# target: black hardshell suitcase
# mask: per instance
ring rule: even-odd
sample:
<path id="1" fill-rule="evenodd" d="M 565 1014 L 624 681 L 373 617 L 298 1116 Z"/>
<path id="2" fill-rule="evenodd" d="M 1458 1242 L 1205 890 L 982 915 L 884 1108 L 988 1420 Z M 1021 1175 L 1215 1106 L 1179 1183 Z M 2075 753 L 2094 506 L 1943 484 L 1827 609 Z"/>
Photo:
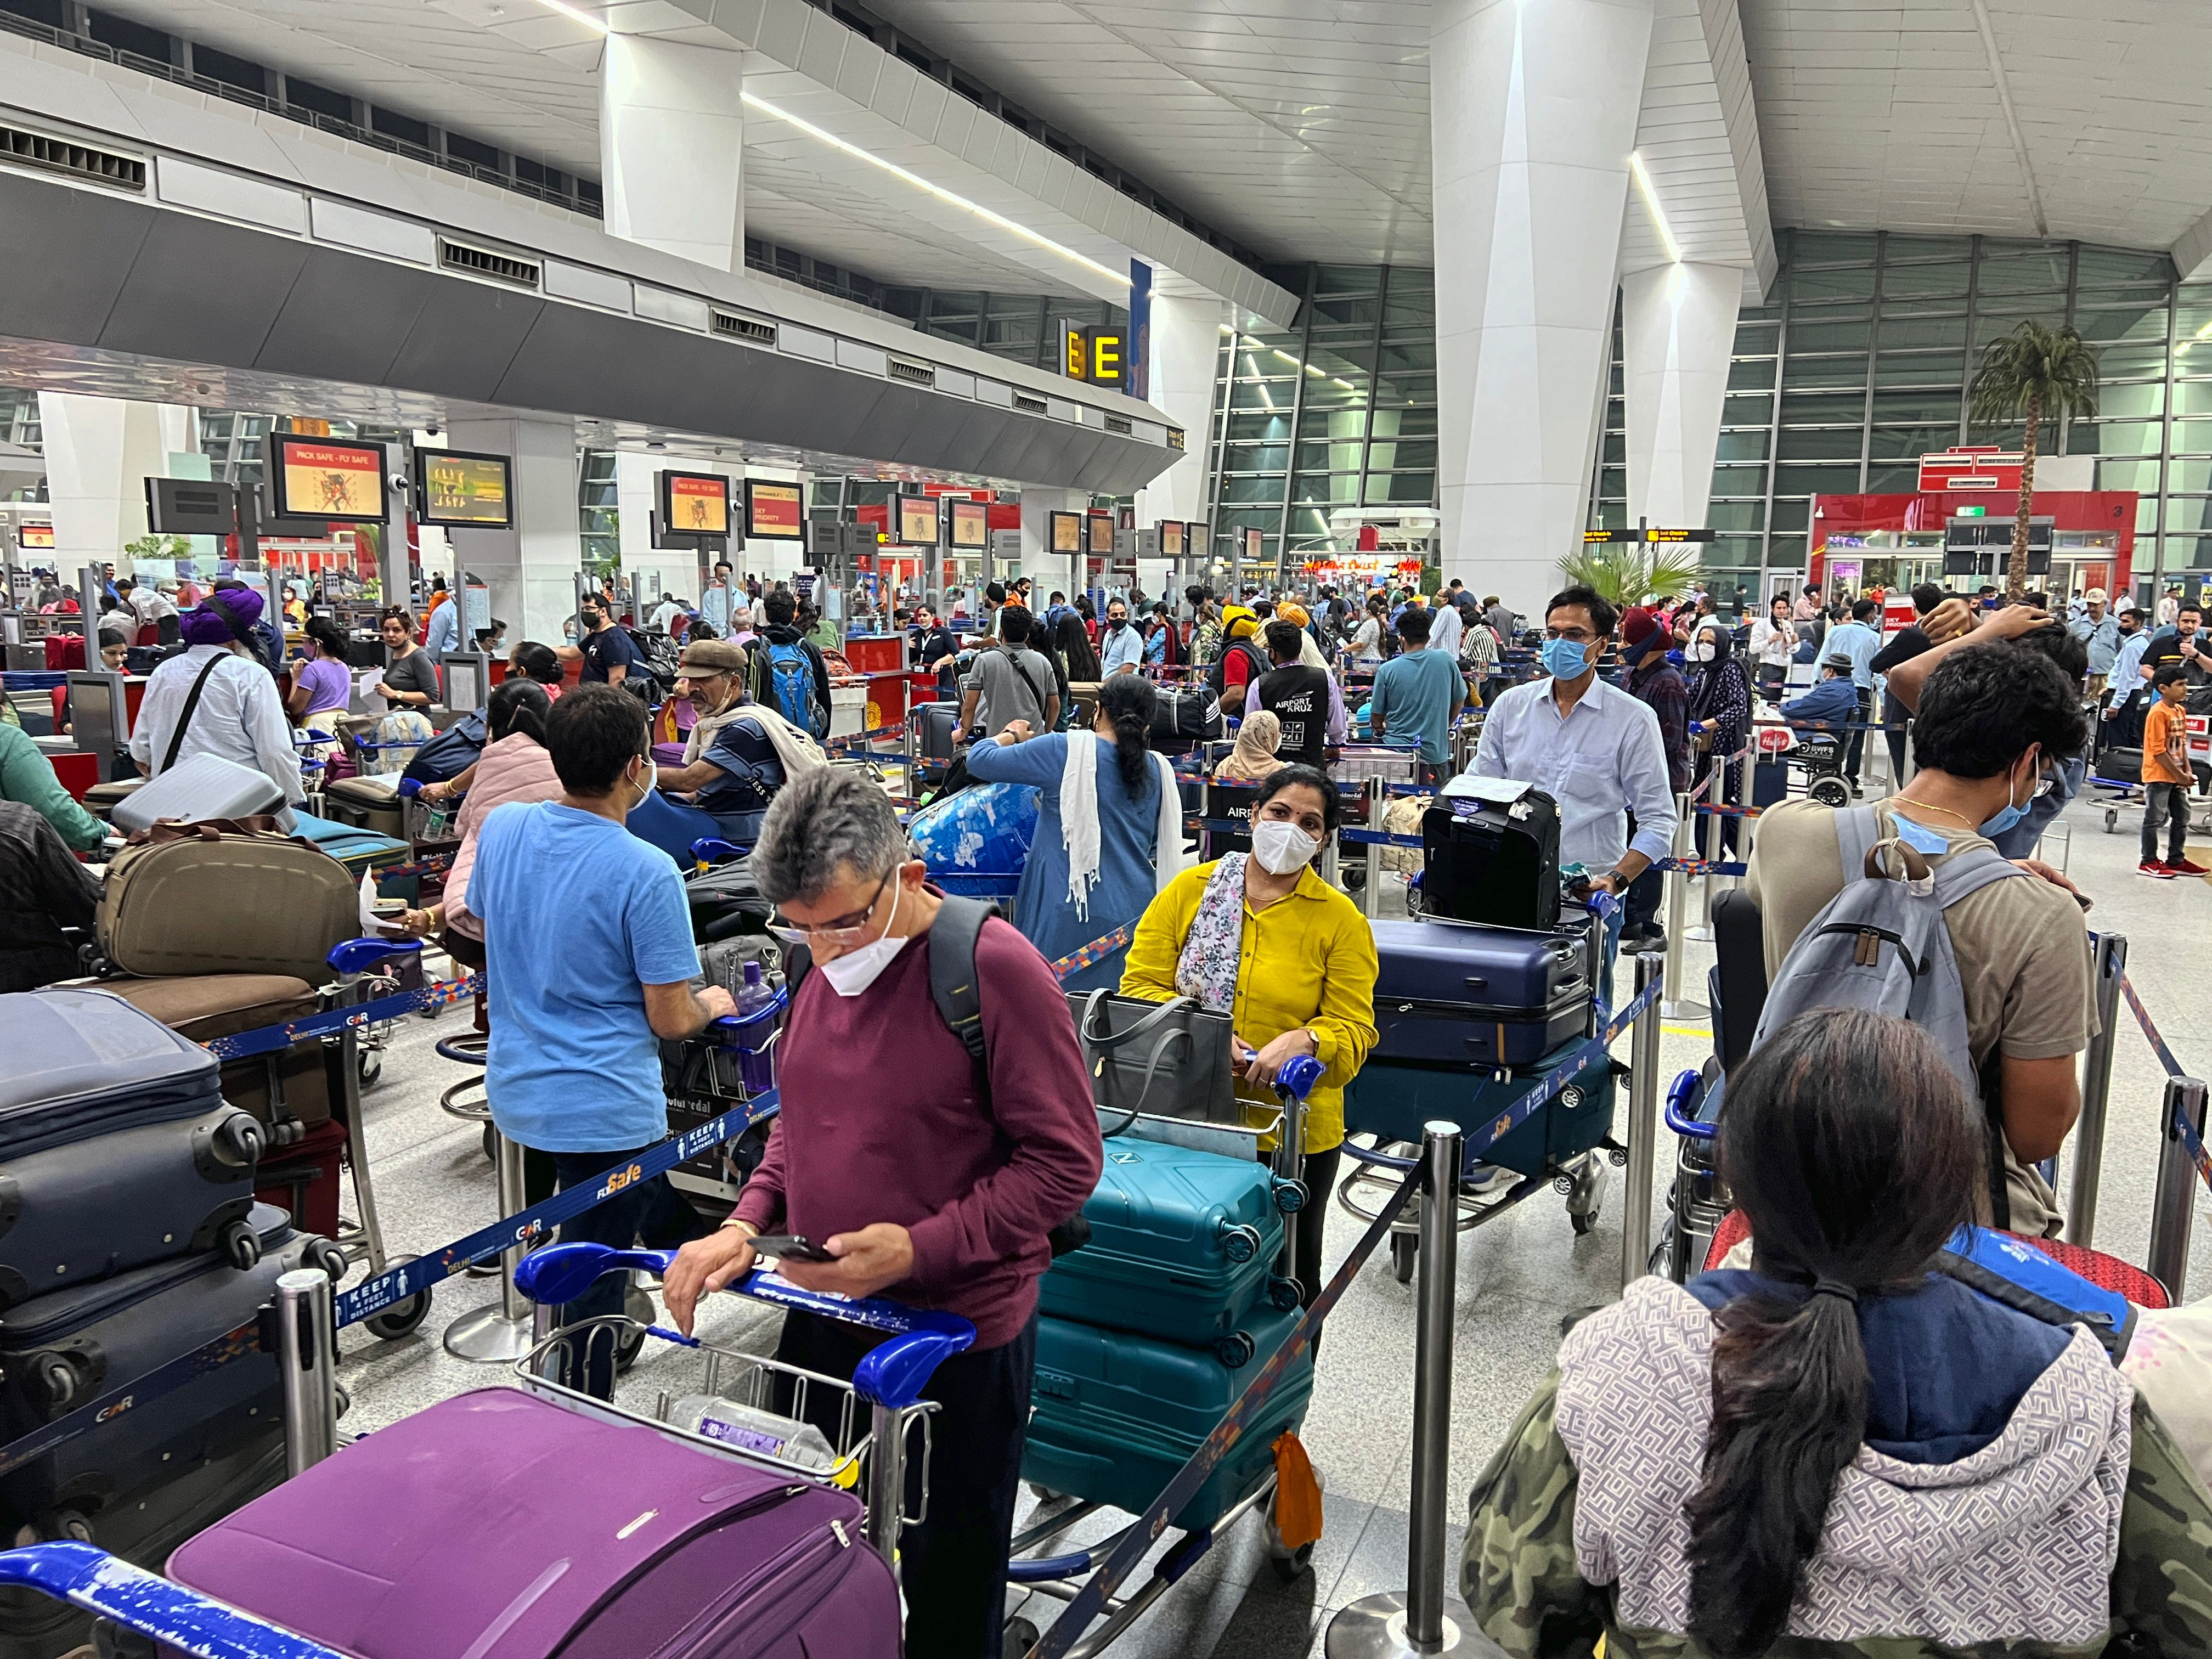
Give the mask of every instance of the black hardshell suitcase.
<path id="1" fill-rule="evenodd" d="M 252 1114 L 221 1103 L 199 1118 L 129 1127 L 0 1164 L 0 1310 L 76 1285 L 179 1256 L 218 1250 L 245 1266 L 258 1257 L 249 1214 L 264 1133 Z"/>
<path id="2" fill-rule="evenodd" d="M 1379 966 L 1373 1005 L 1378 1036 L 1373 1059 L 1421 1063 L 1460 1062 L 1510 1066 L 1533 1063 L 1585 1031 L 1593 994 L 1585 943 L 1579 938 L 1430 921 L 1378 921 L 1372 925 Z"/>
<path id="3" fill-rule="evenodd" d="M 1441 798 L 1422 815 L 1424 913 L 1453 920 L 1548 934 L 1559 928 L 1560 910 L 1559 823 L 1555 799 L 1541 790 L 1531 788 L 1510 805 L 1465 798 Z"/>
<path id="4" fill-rule="evenodd" d="M 90 989 L 47 988 L 0 996 L 0 1162 L 15 1160 L 128 1127 L 200 1119 L 222 1105 L 217 1061 L 208 1051 L 117 998 Z"/>
<path id="5" fill-rule="evenodd" d="M 920 759 L 933 762 L 950 762 L 957 747 L 960 705 L 957 701 L 942 700 L 917 704 L 914 711 L 917 726 L 917 750 Z"/>
<path id="6" fill-rule="evenodd" d="M 262 1255 L 243 1272 L 221 1252 L 180 1258 L 55 1292 L 0 1314 L 0 1443 L 13 1442 L 70 1411 L 236 1332 L 222 1364 L 210 1364 L 188 1382 L 120 1412 L 95 1429 L 0 1475 L 0 1527 L 37 1526 L 58 1510 L 80 1511 L 164 1478 L 186 1464 L 223 1456 L 252 1441 L 282 1415 L 276 1358 L 258 1346 L 258 1310 L 273 1299 L 276 1278 L 291 1268 L 319 1264 L 336 1277 L 344 1258 L 329 1241 L 294 1231 L 284 1211 L 262 1204 L 251 1213 Z"/>

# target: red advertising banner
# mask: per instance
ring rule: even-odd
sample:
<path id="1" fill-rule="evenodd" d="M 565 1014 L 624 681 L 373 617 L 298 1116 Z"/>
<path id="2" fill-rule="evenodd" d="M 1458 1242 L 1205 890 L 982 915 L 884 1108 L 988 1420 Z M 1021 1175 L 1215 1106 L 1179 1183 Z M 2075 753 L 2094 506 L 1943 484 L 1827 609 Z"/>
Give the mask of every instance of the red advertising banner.
<path id="1" fill-rule="evenodd" d="M 747 480 L 745 489 L 748 538 L 798 540 L 804 536 L 804 505 L 803 485 L 762 480 Z"/>

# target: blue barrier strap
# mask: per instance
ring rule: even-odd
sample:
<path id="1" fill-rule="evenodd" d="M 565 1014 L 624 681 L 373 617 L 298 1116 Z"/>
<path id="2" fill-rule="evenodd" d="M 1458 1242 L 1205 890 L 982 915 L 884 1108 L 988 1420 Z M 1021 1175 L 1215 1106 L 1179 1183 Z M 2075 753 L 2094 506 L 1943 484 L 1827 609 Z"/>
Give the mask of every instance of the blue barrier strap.
<path id="1" fill-rule="evenodd" d="M 338 1034 L 427 1009 L 445 1007 L 476 995 L 483 987 L 483 975 L 472 974 L 465 978 L 441 982 L 358 1004 L 343 1005 L 285 1024 L 264 1027 L 212 1040 L 204 1045 L 221 1062 L 283 1049 L 308 1040 Z"/>
<path id="2" fill-rule="evenodd" d="M 535 1239 L 617 1194 L 689 1160 L 776 1115 L 779 1094 L 771 1090 L 704 1123 L 665 1140 L 634 1158 L 610 1167 L 592 1181 L 567 1189 L 427 1255 L 400 1265 L 336 1297 L 336 1323 L 343 1328 L 410 1298 L 469 1265 L 500 1255 L 513 1245 Z"/>
<path id="3" fill-rule="evenodd" d="M 0 1449 L 0 1478 L 7 1475 L 85 1434 L 112 1424 L 132 1411 L 238 1358 L 260 1352 L 258 1320 L 240 1326 L 149 1372 L 118 1386 Z"/>

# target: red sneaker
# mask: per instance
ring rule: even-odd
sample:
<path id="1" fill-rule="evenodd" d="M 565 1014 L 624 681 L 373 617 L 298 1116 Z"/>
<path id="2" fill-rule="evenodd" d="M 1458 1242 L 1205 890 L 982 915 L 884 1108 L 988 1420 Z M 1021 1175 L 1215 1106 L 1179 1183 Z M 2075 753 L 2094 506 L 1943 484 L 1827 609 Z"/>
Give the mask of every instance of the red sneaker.
<path id="1" fill-rule="evenodd" d="M 2142 860 L 2138 866 L 2137 875 L 2159 879 L 2173 879 L 2177 872 L 2158 860 Z"/>
<path id="2" fill-rule="evenodd" d="M 2202 877 L 2212 872 L 2190 860 L 2184 859 L 2167 862 L 2166 868 L 2172 873 L 2178 876 Z"/>

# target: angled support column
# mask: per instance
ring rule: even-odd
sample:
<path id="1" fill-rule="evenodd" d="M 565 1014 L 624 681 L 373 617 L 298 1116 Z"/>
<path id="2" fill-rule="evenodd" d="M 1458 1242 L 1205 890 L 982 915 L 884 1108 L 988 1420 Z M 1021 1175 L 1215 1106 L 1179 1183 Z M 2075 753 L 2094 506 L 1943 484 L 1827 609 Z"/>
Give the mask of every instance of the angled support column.
<path id="1" fill-rule="evenodd" d="M 1659 526 L 1696 528 L 1705 526 L 1744 274 L 1735 267 L 1680 262 L 1630 273 L 1621 280 L 1626 440 L 1627 515 L 1632 524 L 1641 517 Z"/>
<path id="2" fill-rule="evenodd" d="M 1151 400 L 1185 434 L 1185 456 L 1139 492 L 1138 523 L 1149 526 L 1163 520 L 1196 520 L 1203 519 L 1212 409 L 1225 309 L 1217 299 L 1155 294 L 1152 300 Z"/>
<path id="3" fill-rule="evenodd" d="M 1653 26 L 1653 0 L 1439 0 L 1434 9 L 1431 54 L 1443 568 L 1533 613 L 1559 585 L 1559 562 L 1579 545 L 1607 362 L 1620 240 Z"/>
<path id="4" fill-rule="evenodd" d="M 600 141 L 605 228 L 610 234 L 723 270 L 742 270 L 744 262 L 742 52 L 617 33 L 607 37 L 602 72 Z"/>

